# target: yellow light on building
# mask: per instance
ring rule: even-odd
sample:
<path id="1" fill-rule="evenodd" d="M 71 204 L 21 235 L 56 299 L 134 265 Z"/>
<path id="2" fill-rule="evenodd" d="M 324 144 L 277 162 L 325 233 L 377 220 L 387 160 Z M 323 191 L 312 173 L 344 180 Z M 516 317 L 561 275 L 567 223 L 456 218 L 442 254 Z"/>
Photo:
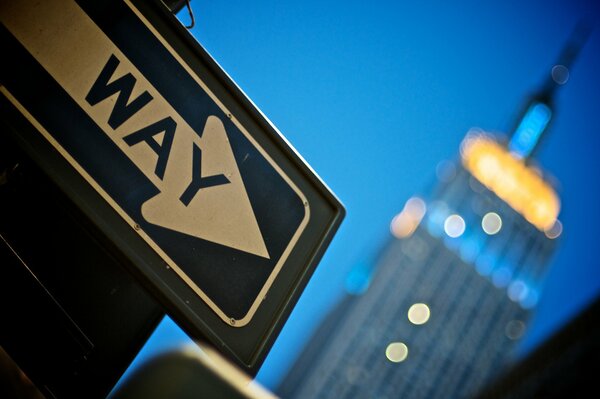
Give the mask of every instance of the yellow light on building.
<path id="1" fill-rule="evenodd" d="M 463 142 L 461 149 L 462 162 L 465 167 L 474 177 L 540 230 L 547 231 L 554 225 L 560 209 L 560 200 L 552 187 L 542 178 L 537 170 L 526 165 L 522 160 L 515 157 L 502 146 L 488 136 L 481 134 L 468 136 Z"/>
<path id="2" fill-rule="evenodd" d="M 391 362 L 397 363 L 402 362 L 407 359 L 408 353 L 408 349 L 407 345 L 401 342 L 391 342 L 387 347 L 385 352 L 387 359 Z"/>
<path id="3" fill-rule="evenodd" d="M 420 325 L 424 324 L 429 320 L 430 316 L 430 309 L 426 304 L 422 303 L 415 303 L 409 308 L 408 313 L 408 318 L 410 322 L 416 325 Z"/>
<path id="4" fill-rule="evenodd" d="M 498 233 L 501 229 L 502 225 L 502 220 L 498 214 L 494 212 L 486 213 L 482 219 L 482 227 L 485 233 L 489 235 L 494 235 Z"/>
<path id="5" fill-rule="evenodd" d="M 460 215 L 454 214 L 447 217 L 444 222 L 444 230 L 447 235 L 452 238 L 456 238 L 461 236 L 465 232 L 466 226 L 464 219 Z"/>
<path id="6" fill-rule="evenodd" d="M 415 197 L 411 197 L 406 203 L 402 211 L 393 218 L 390 226 L 390 230 L 393 235 L 398 238 L 406 238 L 413 234 L 420 223 L 426 211 L 426 204 L 421 198 Z"/>
<path id="7" fill-rule="evenodd" d="M 557 219 L 554 225 L 549 229 L 545 231 L 546 236 L 551 239 L 554 239 L 558 238 L 561 234 L 563 229 L 562 224 L 558 219 Z"/>

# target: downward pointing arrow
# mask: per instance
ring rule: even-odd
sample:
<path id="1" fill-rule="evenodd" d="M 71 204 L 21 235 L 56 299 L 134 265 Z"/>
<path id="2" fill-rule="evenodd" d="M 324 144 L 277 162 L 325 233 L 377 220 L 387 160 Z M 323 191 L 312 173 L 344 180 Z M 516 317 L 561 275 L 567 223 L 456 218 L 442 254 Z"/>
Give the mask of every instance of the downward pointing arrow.
<path id="1" fill-rule="evenodd" d="M 208 116 L 202 135 L 198 134 L 190 128 L 177 130 L 165 175 L 159 194 L 142 204 L 142 215 L 149 223 L 269 259 L 269 254 L 253 210 L 223 124 L 217 116 Z"/>

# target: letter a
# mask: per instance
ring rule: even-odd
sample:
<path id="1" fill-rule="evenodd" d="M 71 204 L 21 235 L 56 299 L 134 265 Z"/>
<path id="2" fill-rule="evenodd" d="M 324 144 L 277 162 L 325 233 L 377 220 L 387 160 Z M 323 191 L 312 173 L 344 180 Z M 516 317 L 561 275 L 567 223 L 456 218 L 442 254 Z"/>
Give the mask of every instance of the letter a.
<path id="1" fill-rule="evenodd" d="M 158 158 L 155 169 L 155 174 L 162 180 L 164 176 L 176 129 L 176 123 L 171 117 L 167 117 L 126 136 L 123 139 L 130 147 L 143 141 L 147 143 L 158 156 Z M 164 134 L 161 145 L 156 139 L 155 136 L 164 132 Z"/>
<path id="2" fill-rule="evenodd" d="M 130 72 L 117 79 L 109 83 L 109 82 L 120 62 L 114 55 L 111 55 L 108 61 L 85 98 L 88 103 L 93 106 L 118 92 L 118 96 L 115 103 L 108 120 L 108 124 L 114 129 L 116 129 L 152 100 L 152 96 L 146 91 L 130 102 L 129 100 L 136 82 L 135 78 Z"/>

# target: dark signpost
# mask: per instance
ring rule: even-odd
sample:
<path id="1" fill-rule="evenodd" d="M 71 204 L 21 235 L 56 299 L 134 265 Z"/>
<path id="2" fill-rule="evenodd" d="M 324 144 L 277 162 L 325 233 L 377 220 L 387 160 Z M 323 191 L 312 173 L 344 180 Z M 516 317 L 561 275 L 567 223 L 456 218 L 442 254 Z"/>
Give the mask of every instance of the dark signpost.
<path id="1" fill-rule="evenodd" d="M 4 55 L 1 68 L 0 115 L 3 125 L 2 135 L 13 140 L 72 204 L 121 263 L 192 338 L 209 342 L 251 374 L 255 374 L 344 216 L 342 205 L 253 104 L 160 1 L 87 1 L 55 0 L 3 2 L 0 8 L 0 38 Z"/>

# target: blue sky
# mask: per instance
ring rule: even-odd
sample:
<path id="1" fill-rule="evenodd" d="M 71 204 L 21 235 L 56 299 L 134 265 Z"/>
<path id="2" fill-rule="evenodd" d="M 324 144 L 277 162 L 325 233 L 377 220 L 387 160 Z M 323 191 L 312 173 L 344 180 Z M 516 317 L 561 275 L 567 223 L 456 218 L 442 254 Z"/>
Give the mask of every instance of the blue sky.
<path id="1" fill-rule="evenodd" d="M 600 56 L 600 4 L 592 1 L 504 1 L 500 2 L 386 1 L 252 1 L 191 1 L 197 23 L 192 33 L 249 97 L 275 125 L 345 204 L 348 215 L 256 378 L 268 388 L 274 388 L 326 312 L 342 294 L 345 275 L 357 263 L 373 255 L 389 233 L 389 222 L 412 194 L 426 193 L 434 181 L 436 165 L 442 160 L 455 158 L 462 138 L 469 128 L 476 126 L 490 131 L 507 132 L 525 97 L 545 78 L 576 23 L 585 16 L 597 24 L 564 86 L 556 98 L 558 113 L 536 159 L 556 178 L 562 202 L 561 220 L 564 226 L 563 240 L 550 266 L 535 320 L 524 340 L 524 348 L 532 348 L 600 293 L 600 265 L 597 248 L 600 225 Z M 171 347 L 186 341 L 186 336 L 171 323 L 164 323 L 151 342 L 153 350 Z M 178 16 L 187 22 L 185 9 Z"/>

